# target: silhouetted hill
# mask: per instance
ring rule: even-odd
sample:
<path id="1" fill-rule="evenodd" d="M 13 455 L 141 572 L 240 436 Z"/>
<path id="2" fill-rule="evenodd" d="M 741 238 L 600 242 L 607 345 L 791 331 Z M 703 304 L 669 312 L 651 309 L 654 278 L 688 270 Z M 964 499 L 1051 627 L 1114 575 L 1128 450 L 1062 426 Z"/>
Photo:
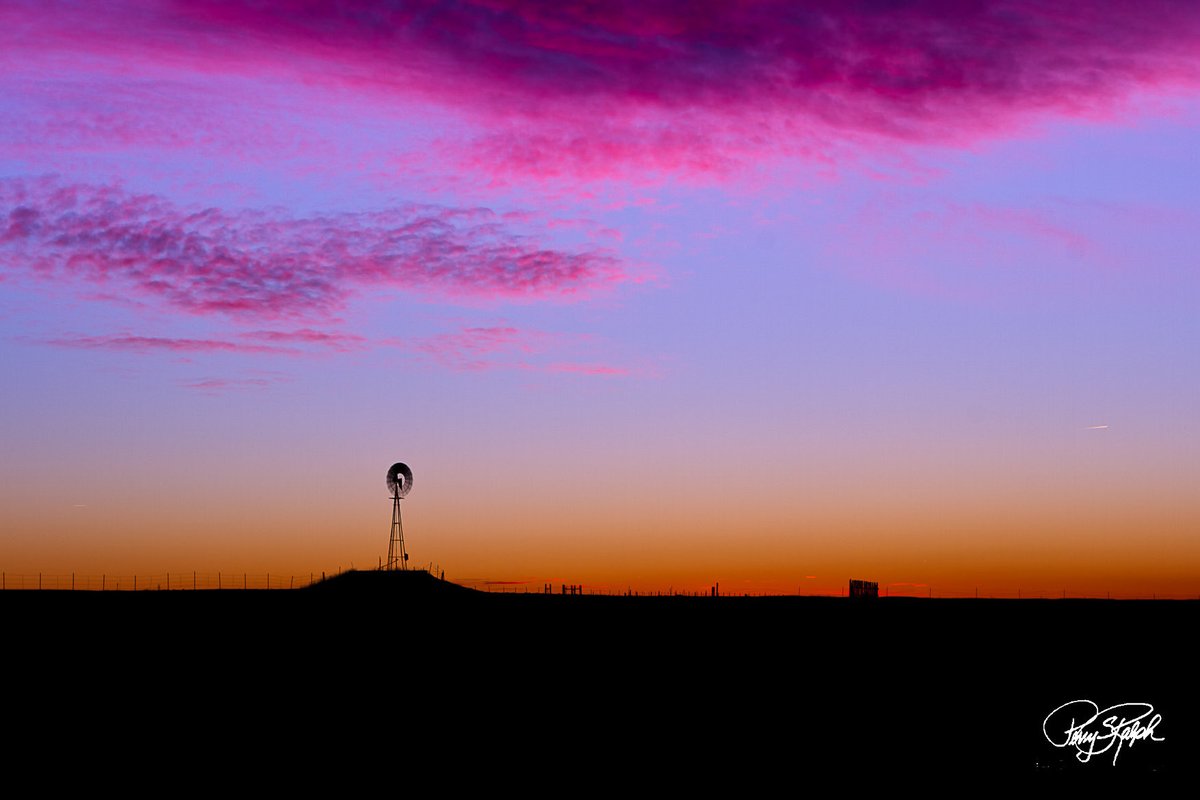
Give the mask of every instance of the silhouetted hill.
<path id="1" fill-rule="evenodd" d="M 1114 775 L 1187 771 L 1194 763 L 1200 707 L 1190 643 L 1200 612 L 1196 601 L 842 599 L 790 597 L 636 597 L 485 593 L 464 588 L 423 573 L 348 572 L 302 591 L 0 592 L 9 696 L 36 703 L 40 720 L 100 719 L 129 726 L 136 737 L 178 718 L 171 735 L 239 741 L 253 750 L 257 729 L 286 740 L 293 718 L 331 754 L 374 748 L 381 709 L 407 721 L 386 740 L 457 755 L 458 763 L 501 763 L 514 780 L 545 777 L 541 763 L 569 765 L 577 775 L 645 773 L 686 785 L 688 774 L 727 778 L 753 794 L 821 772 L 849 776 L 887 766 L 920 775 L 946 772 L 1052 774 L 1108 780 Z M 1055 707 L 1074 699 L 1092 699 L 1101 706 L 1148 701 L 1162 714 L 1161 741 L 1126 746 L 1114 768 L 1110 754 L 1079 764 L 1072 750 L 1049 747 L 1041 723 Z"/>
<path id="2" fill-rule="evenodd" d="M 300 591 L 348 596 L 377 596 L 389 595 L 403 597 L 437 596 L 463 598 L 480 593 L 452 582 L 443 580 L 423 570 L 405 571 L 392 571 L 372 570 L 368 571 L 350 570 L 320 581 Z"/>

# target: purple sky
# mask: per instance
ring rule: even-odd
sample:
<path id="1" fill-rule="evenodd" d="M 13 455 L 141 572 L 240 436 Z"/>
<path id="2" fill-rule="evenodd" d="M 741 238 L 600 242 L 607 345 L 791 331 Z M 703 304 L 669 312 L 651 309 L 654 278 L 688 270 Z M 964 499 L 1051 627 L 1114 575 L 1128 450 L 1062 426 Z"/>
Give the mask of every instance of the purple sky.
<path id="1" fill-rule="evenodd" d="M 751 587 L 793 586 L 808 573 L 836 587 L 855 569 L 894 583 L 1037 585 L 1200 591 L 1198 465 L 1200 169 L 1197 153 L 1200 11 L 1192 2 L 1024 2 L 502 3 L 106 2 L 2 2 L 0 6 L 0 348 L 4 361 L 0 562 L 10 571 L 264 568 L 299 572 L 374 561 L 387 542 L 383 472 L 396 459 L 413 465 L 418 486 L 409 502 L 413 556 L 477 578 L 704 585 L 722 575 Z M 179 502 L 205 509 L 180 525 Z"/>

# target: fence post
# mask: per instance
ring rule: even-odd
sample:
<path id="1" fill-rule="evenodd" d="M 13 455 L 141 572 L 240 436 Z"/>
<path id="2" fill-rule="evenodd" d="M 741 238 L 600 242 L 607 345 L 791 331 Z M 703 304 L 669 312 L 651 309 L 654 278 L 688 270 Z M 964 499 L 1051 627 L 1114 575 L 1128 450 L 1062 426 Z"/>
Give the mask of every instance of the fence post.
<path id="1" fill-rule="evenodd" d="M 169 572 L 168 572 L 166 576 L 167 590 L 170 591 Z"/>
<path id="2" fill-rule="evenodd" d="M 247 577 L 245 572 L 244 574 L 243 579 L 243 589 L 246 590 L 247 586 Z"/>
<path id="3" fill-rule="evenodd" d="M 43 573 L 39 572 L 39 576 L 38 589 L 41 590 L 42 588 L 42 574 Z"/>
<path id="4" fill-rule="evenodd" d="M 195 592 L 196 588 L 196 573 L 194 570 L 193 575 L 193 589 Z"/>

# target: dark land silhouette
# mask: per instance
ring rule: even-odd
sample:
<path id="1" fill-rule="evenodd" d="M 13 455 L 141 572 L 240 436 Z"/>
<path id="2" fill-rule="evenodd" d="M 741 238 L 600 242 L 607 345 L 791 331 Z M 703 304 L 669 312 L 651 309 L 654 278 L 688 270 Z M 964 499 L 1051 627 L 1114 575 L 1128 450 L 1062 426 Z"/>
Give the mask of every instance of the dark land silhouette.
<path id="1" fill-rule="evenodd" d="M 1196 762 L 1200 701 L 1190 649 L 1200 612 L 1198 601 L 1014 600 L 893 598 L 611 596 L 477 592 L 420 572 L 349 572 L 305 589 L 288 591 L 2 592 L 0 606 L 6 624 L 8 685 L 37 707 L 39 718 L 101 721 L 145 744 L 164 730 L 194 748 L 221 739 L 252 749 L 259 735 L 288 738 L 303 729 L 306 747 L 318 743 L 327 758 L 349 758 L 402 742 L 411 756 L 489 764 L 501 774 L 526 780 L 548 766 L 608 777 L 646 772 L 679 787 L 720 779 L 758 793 L 780 779 L 804 784 L 807 775 L 999 773 L 1095 780 L 1188 772 Z M 1099 703 L 1149 702 L 1164 716 L 1156 731 L 1166 741 L 1125 744 L 1114 768 L 1111 752 L 1080 764 L 1071 749 L 1053 749 L 1041 735 L 1042 720 L 1056 707 L 1075 698 Z M 379 739 L 380 713 L 397 720 Z"/>

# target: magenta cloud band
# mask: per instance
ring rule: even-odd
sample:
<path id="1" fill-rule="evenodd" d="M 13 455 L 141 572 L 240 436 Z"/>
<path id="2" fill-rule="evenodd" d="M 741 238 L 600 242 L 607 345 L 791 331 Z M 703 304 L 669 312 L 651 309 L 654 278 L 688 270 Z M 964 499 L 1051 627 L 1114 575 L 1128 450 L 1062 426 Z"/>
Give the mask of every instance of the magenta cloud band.
<path id="1" fill-rule="evenodd" d="M 1008 105 L 1059 103 L 1112 89 L 1124 82 L 1150 83 L 1195 72 L 1180 65 L 1191 62 L 1200 29 L 1200 9 L 1186 0 L 1163 0 L 1149 13 L 1145 3 L 1132 0 L 1078 0 L 1067 5 L 1016 0 L 911 0 L 902 3 L 772 0 L 745 3 L 687 0 L 613 0 L 603 3 L 473 0 L 420 0 L 405 2 L 358 0 L 329 4 L 281 0 L 179 0 L 161 5 L 156 41 L 213 42 L 281 46 L 295 53 L 357 66 L 381 80 L 379 65 L 408 68 L 424 76 L 469 86 L 481 97 L 496 90 L 536 97 L 607 97 L 640 104 L 677 107 L 751 105 L 770 99 L 842 117 L 844 99 L 869 100 L 860 120 L 887 126 L 884 109 L 914 115 L 933 105 L 958 105 L 971 97 Z"/>
<path id="2" fill-rule="evenodd" d="M 204 88 L 219 78 L 333 88 L 326 101 L 346 93 L 366 102 L 375 114 L 411 120 L 413 109 L 439 105 L 466 120 L 461 134 L 448 132 L 436 151 L 418 156 L 492 183 L 518 179 L 635 179 L 667 174 L 708 179 L 777 154 L 826 160 L 848 143 L 900 140 L 957 144 L 993 135 L 1035 115 L 1104 116 L 1131 95 L 1194 89 L 1200 77 L 1200 6 L 1190 0 L 1159 0 L 1151 9 L 1136 0 L 1080 0 L 1067 4 L 1011 0 L 911 0 L 902 3 L 772 0 L 739 3 L 686 0 L 614 0 L 602 4 L 483 0 L 317 3 L 281 0 L 162 0 L 106 3 L 102 14 L 87 4 L 10 3 L 0 11 L 0 49 L 10 52 L 18 95 L 59 80 L 74 88 L 72 113 L 49 130 L 34 129 L 5 146 L 39 149 L 32 140 L 44 135 L 73 147 L 137 147 L 142 141 L 240 154 L 248 137 L 268 137 L 272 149 L 290 146 L 209 106 Z M 162 105 L 172 107 L 167 120 L 192 119 L 186 127 L 162 119 Z M 187 102 L 171 101 L 187 85 Z M 92 109 L 94 93 L 109 100 Z M 413 154 L 392 153 L 401 164 Z"/>

